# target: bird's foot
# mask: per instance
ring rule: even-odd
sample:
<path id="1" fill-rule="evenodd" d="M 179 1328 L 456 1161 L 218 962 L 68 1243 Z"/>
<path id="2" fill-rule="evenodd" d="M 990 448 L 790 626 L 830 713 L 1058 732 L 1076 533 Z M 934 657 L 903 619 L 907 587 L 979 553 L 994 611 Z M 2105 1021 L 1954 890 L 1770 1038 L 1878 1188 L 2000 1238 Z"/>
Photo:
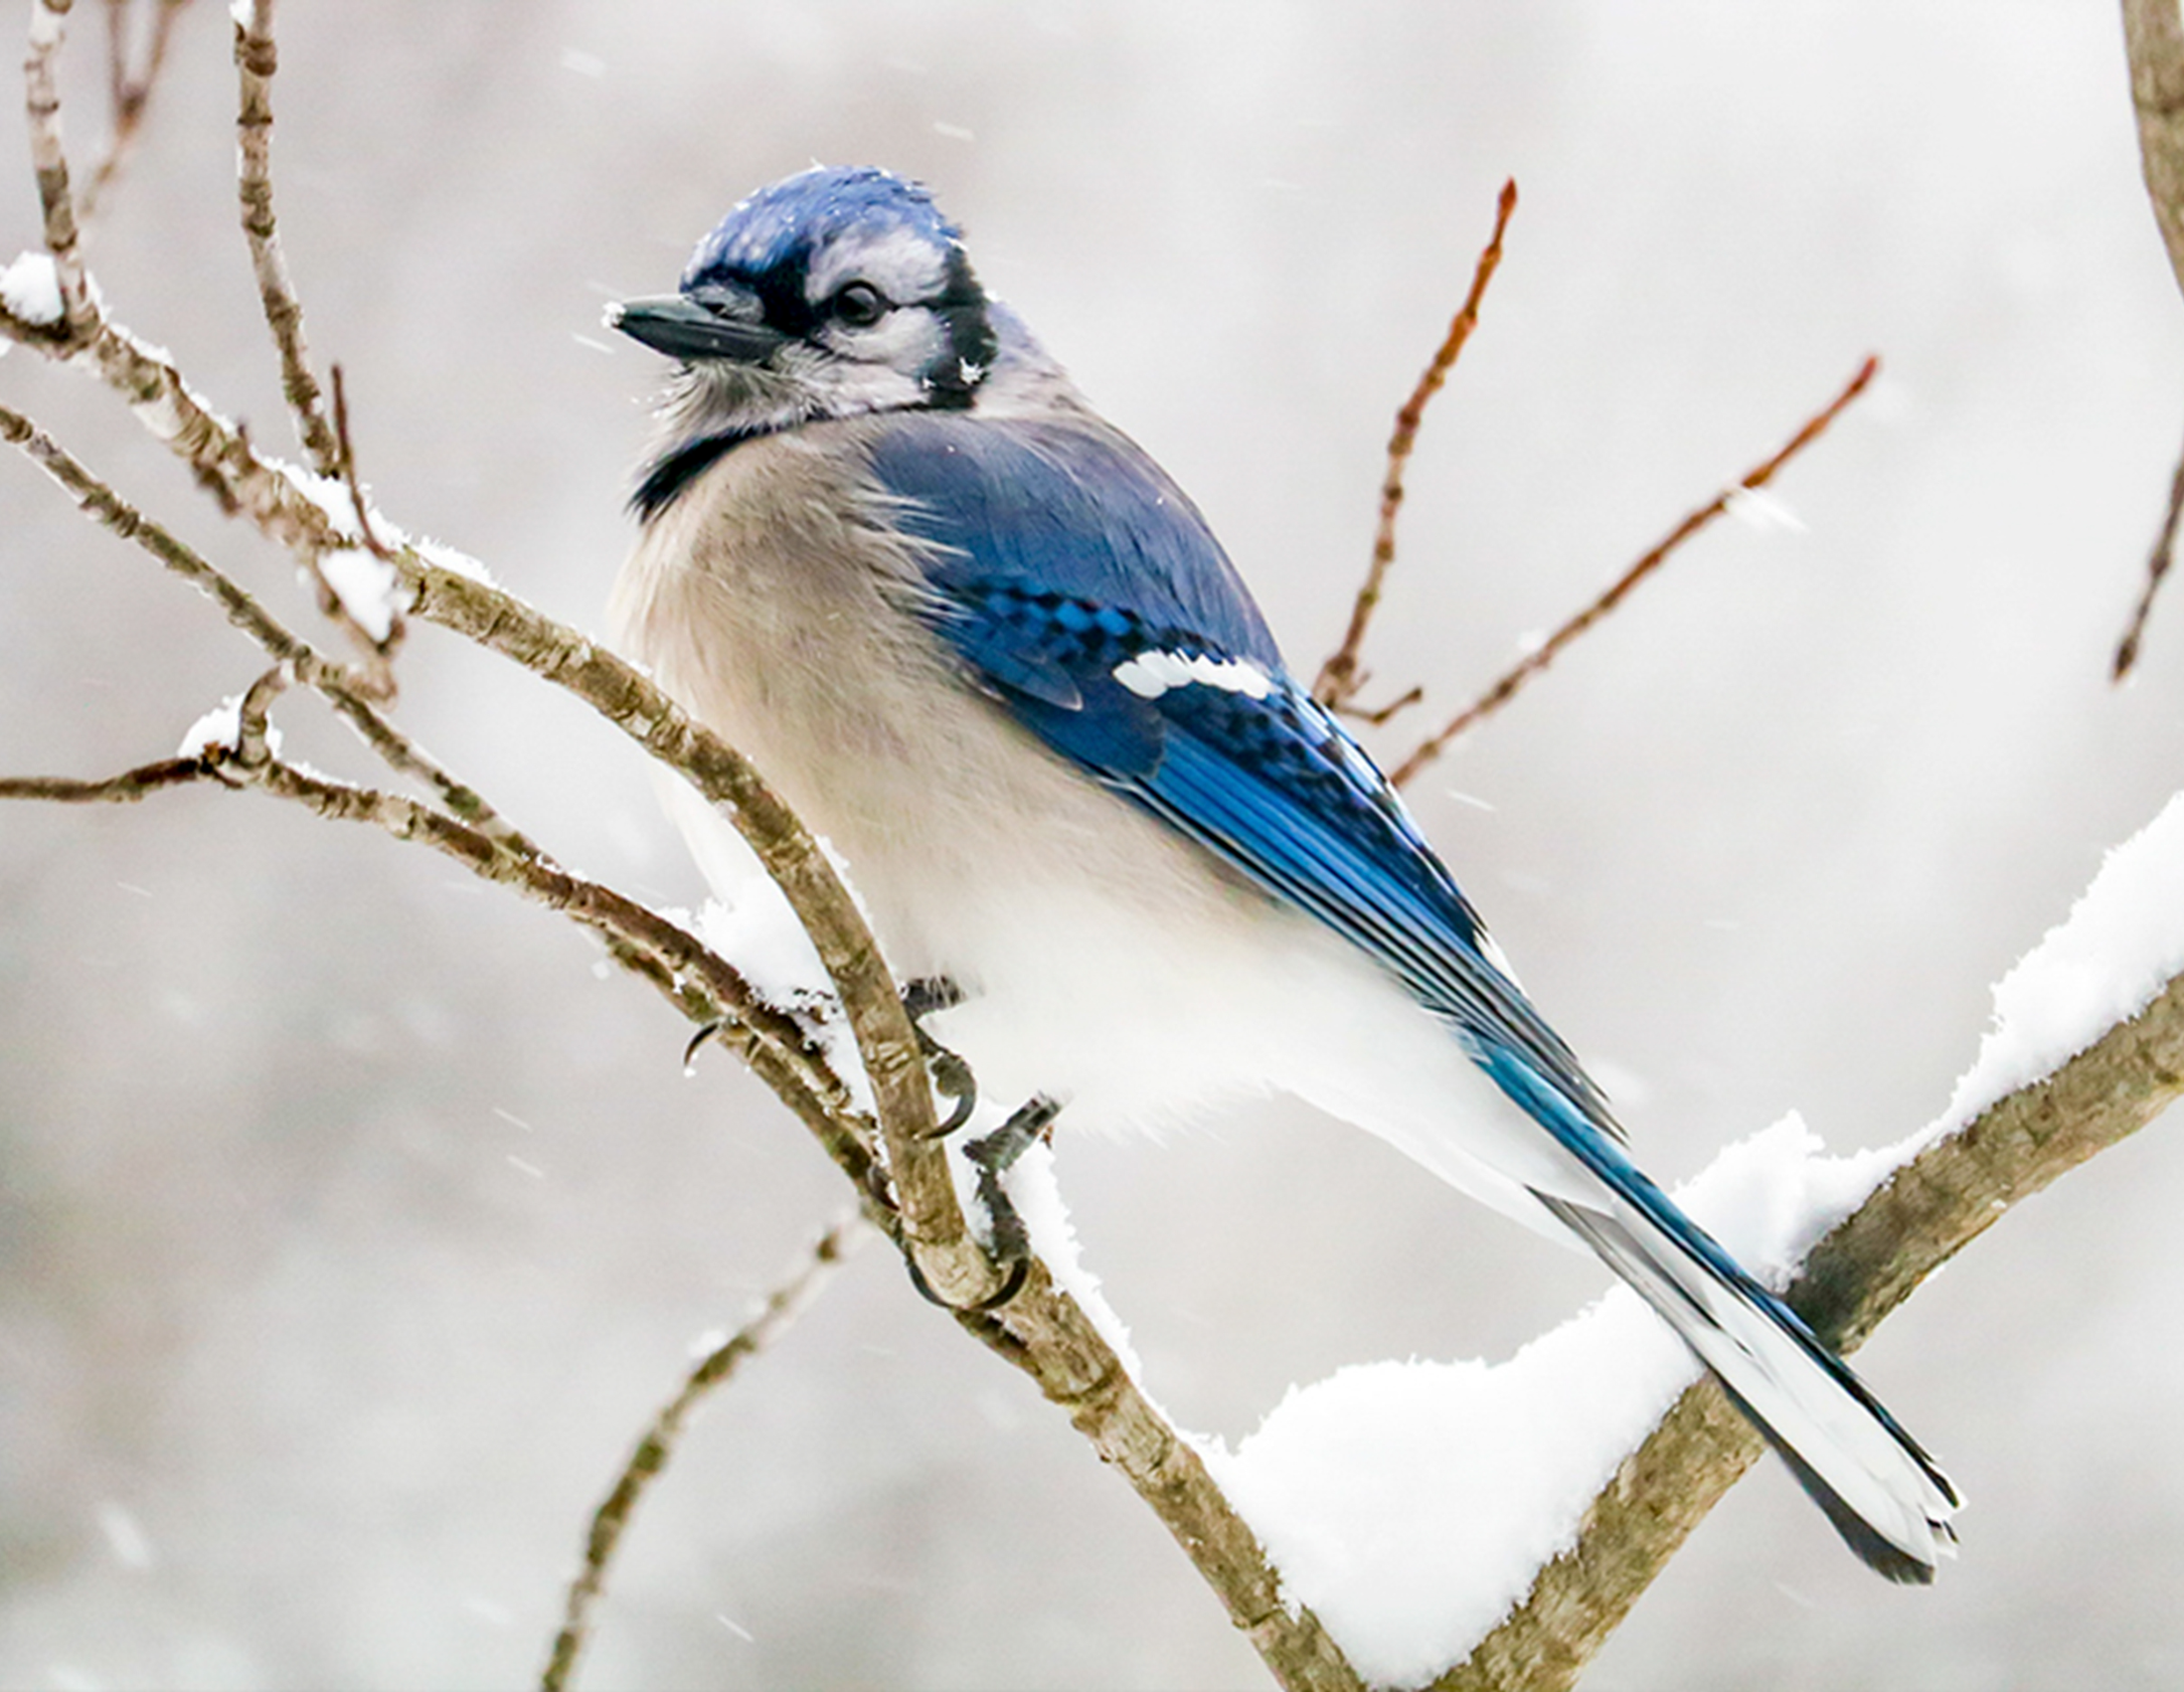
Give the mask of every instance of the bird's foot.
<path id="1" fill-rule="evenodd" d="M 1002 1180 L 1024 1152 L 1047 1136 L 1062 1104 L 1040 1094 L 1021 1106 L 998 1129 L 965 1143 L 963 1153 L 976 1169 L 976 1195 L 989 1220 L 990 1255 L 1004 1271 L 1002 1283 L 996 1291 L 967 1308 L 989 1311 L 1009 1302 L 1024 1286 L 1033 1259 L 1028 1230 Z M 930 1287 L 913 1260 L 909 1267 L 914 1285 L 928 1301 L 954 1309 Z"/>
<path id="2" fill-rule="evenodd" d="M 1043 1095 L 1035 1095 L 996 1130 L 964 1144 L 964 1155 L 977 1170 L 976 1193 L 990 1220 L 993 1255 L 1005 1265 L 1021 1267 L 1029 1262 L 1031 1252 L 1028 1232 L 1002 1181 L 1008 1171 L 1030 1146 L 1046 1138 L 1062 1104 Z"/>
<path id="3" fill-rule="evenodd" d="M 926 1062 L 935 1091 L 953 1103 L 949 1113 L 935 1128 L 935 1137 L 945 1138 L 966 1125 L 976 1107 L 978 1088 L 971 1068 L 961 1056 L 941 1044 L 924 1028 L 924 1018 L 963 1003 L 964 995 L 957 983 L 945 976 L 914 978 L 903 987 L 902 1000 L 923 1056 Z"/>

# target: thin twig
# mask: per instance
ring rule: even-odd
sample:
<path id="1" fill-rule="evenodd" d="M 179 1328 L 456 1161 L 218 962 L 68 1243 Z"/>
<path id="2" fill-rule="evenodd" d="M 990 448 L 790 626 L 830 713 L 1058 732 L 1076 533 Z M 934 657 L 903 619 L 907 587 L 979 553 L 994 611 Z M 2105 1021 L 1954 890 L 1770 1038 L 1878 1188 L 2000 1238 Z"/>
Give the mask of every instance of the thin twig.
<path id="1" fill-rule="evenodd" d="M 637 946 L 659 961 L 679 990 L 676 1001 L 699 1021 L 724 1023 L 731 1042 L 815 1132 L 828 1153 L 864 1196 L 881 1191 L 867 1123 L 849 1113 L 847 1090 L 825 1065 L 795 1021 L 762 999 L 735 968 L 681 927 L 601 884 L 506 850 L 480 832 L 402 795 L 335 780 L 273 758 L 246 771 L 254 784 L 278 797 L 301 803 L 325 819 L 371 823 L 398 838 L 427 845 L 477 874 L 588 927 Z M 703 988 L 703 1002 L 692 1003 L 691 987 Z"/>
<path id="2" fill-rule="evenodd" d="M 260 675 L 237 702 L 237 735 L 234 751 L 235 760 L 249 769 L 262 765 L 274 757 L 276 745 L 268 720 L 272 705 L 291 683 L 295 673 L 291 665 L 283 663 L 275 665 Z"/>
<path id="3" fill-rule="evenodd" d="M 319 475 L 339 476 L 341 464 L 335 433 L 325 414 L 323 397 L 307 356 L 300 305 L 288 273 L 276 225 L 270 167 L 271 106 L 268 90 L 278 63 L 272 28 L 274 0 L 245 0 L 236 9 L 234 56 L 239 75 L 238 163 L 240 210 L 263 312 L 279 356 L 283 392 L 301 444 Z"/>
<path id="4" fill-rule="evenodd" d="M 1445 382 L 1476 324 L 1483 294 L 1500 262 L 1505 232 L 1517 202 L 1517 184 L 1512 178 L 1500 190 L 1492 233 L 1476 263 L 1471 284 L 1442 341 L 1399 414 L 1389 444 L 1376 537 L 1366 580 L 1358 592 L 1343 642 L 1322 668 L 1312 691 L 1317 702 L 1334 709 L 1345 708 L 1368 678 L 1360 666 L 1362 647 L 1396 554 L 1396 524 L 1405 493 L 1406 471 L 1427 407 Z M 1383 723 L 1421 695 L 1416 689 L 1367 719 Z"/>
<path id="5" fill-rule="evenodd" d="M 965 1227 L 934 1125 L 930 1084 L 893 979 L 853 901 L 814 840 L 751 764 L 622 661 L 517 599 L 394 537 L 414 615 L 495 650 L 581 698 L 659 760 L 688 776 L 743 832 L 807 929 L 841 1000 L 876 1099 L 887 1171 L 869 1160 L 862 1192 L 884 1180 L 901 1215 L 900 1246 L 915 1259 L 925 1284 L 963 1313 L 957 1319 L 1005 1360 L 1028 1373 L 1152 1508 L 1285 1686 L 1356 1690 L 1357 1680 L 1310 1611 L 1287 1604 L 1256 1538 L 1213 1483 L 1200 1457 L 1142 1395 L 1085 1312 L 1036 1266 L 1017 1295 L 995 1311 L 978 1308 L 1004 1281 Z M 0 335 L 98 375 L 229 510 L 285 547 L 352 545 L 324 492 L 255 452 L 242 430 L 196 396 L 172 362 L 108 320 L 78 341 L 0 312 Z M 370 795 L 273 763 L 274 790 L 331 817 L 369 821 L 466 860 L 548 904 L 576 879 L 514 853 L 496 852 L 486 835 L 399 795 Z M 837 1126 L 770 1043 L 743 1042 L 746 1059 L 824 1143 Z M 608 948 L 691 1014 L 696 996 L 686 977 L 642 948 L 609 937 Z"/>
<path id="6" fill-rule="evenodd" d="M 133 508 L 27 417 L 0 405 L 0 439 L 16 446 L 72 496 L 87 516 L 143 549 L 218 604 L 229 620 L 277 662 L 290 665 L 298 681 L 322 694 L 372 751 L 397 771 L 428 786 L 453 814 L 519 854 L 537 857 L 539 848 L 493 809 L 479 793 L 448 771 L 383 716 L 357 686 L 354 672 L 329 660 L 275 619 L 239 584 L 160 525 Z"/>
<path id="7" fill-rule="evenodd" d="M 0 337 L 92 373 L 123 399 L 140 423 L 186 464 L 227 515 L 247 514 L 263 533 L 283 546 L 339 547 L 353 541 L 293 473 L 256 453 L 241 425 L 215 412 L 193 391 L 170 359 L 110 320 L 96 317 L 81 339 L 72 339 L 66 328 L 18 317 L 0 304 Z"/>
<path id="8" fill-rule="evenodd" d="M 398 689 L 392 661 L 407 634 L 397 553 L 379 536 L 372 509 L 359 481 L 342 368 L 338 363 L 331 368 L 333 423 L 339 477 L 345 485 L 364 551 L 377 563 L 365 569 L 376 572 L 379 579 L 370 584 L 386 625 L 381 630 L 366 626 L 347 594 L 337 589 L 325 565 L 329 555 L 314 549 L 299 549 L 317 588 L 321 611 L 343 629 L 359 650 L 365 689 L 374 700 L 392 702 Z"/>
<path id="9" fill-rule="evenodd" d="M 1549 667 L 1562 651 L 1611 611 L 1682 545 L 1729 509 L 1738 494 L 1764 487 L 1782 466 L 1812 442 L 1869 384 L 1879 368 L 1878 360 L 1870 356 L 1836 397 L 1804 423 L 1779 450 L 1706 505 L 1693 511 L 1590 604 L 1578 612 L 1434 735 L 1422 742 L 1389 777 L 1400 788 L 1435 760 L 1456 737 L 1500 708 L 1537 674 Z"/>
<path id="10" fill-rule="evenodd" d="M 566 1692 L 588 1634 L 611 1561 L 643 1492 L 669 1461 L 689 1417 L 702 1399 L 730 1380 L 744 1363 L 772 1343 L 813 1301 L 851 1252 L 872 1233 L 862 1214 L 852 1212 L 828 1227 L 792 1275 L 769 1292 L 753 1318 L 731 1338 L 707 1351 L 631 1451 L 614 1484 L 591 1518 L 580 1571 L 568 1588 L 563 1624 L 541 1678 L 541 1692 Z"/>
<path id="11" fill-rule="evenodd" d="M 338 472 L 347 489 L 364 546 L 375 556 L 388 563 L 396 562 L 396 553 L 377 533 L 373 511 L 362 489 L 350 426 L 344 374 L 341 364 L 331 366 L 331 384 Z"/>
<path id="12" fill-rule="evenodd" d="M 87 335 L 97 320 L 80 254 L 80 231 L 71 190 L 69 168 L 62 134 L 60 97 L 55 70 L 73 0 L 33 0 L 24 74 L 32 159 L 41 206 L 46 247 L 54 262 L 63 308 L 62 332 L 73 345 Z"/>
<path id="13" fill-rule="evenodd" d="M 236 745 L 210 744 L 194 755 L 163 760 L 102 779 L 36 776 L 0 778 L 0 798 L 70 803 L 134 801 L 160 790 L 209 778 L 229 787 L 252 787 L 303 805 L 327 819 L 370 823 L 396 837 L 434 849 L 473 873 L 572 919 L 600 935 L 615 958 L 659 988 L 688 1019 L 722 1036 L 798 1114 L 868 1200 L 881 1194 L 881 1182 L 867 1124 L 853 1114 L 849 1092 L 793 1017 L 767 1003 L 734 967 L 682 927 L 605 886 L 560 869 L 538 855 L 519 854 L 485 832 L 400 794 L 343 782 L 283 761 L 272 751 L 265 727 L 265 711 L 289 678 L 291 666 L 281 665 L 259 677 L 239 702 Z"/>
<path id="14" fill-rule="evenodd" d="M 2184 516 L 2184 455 L 2180 455 L 2173 477 L 2165 515 L 2148 561 L 2146 583 L 2128 625 L 2113 655 L 2110 681 L 2121 682 L 2135 663 L 2142 636 L 2156 595 L 2172 562 L 2180 521 Z"/>
<path id="15" fill-rule="evenodd" d="M 92 171 L 79 202 L 80 219 L 88 225 L 132 153 L 141 132 L 149 101 L 165 68 L 173 25 L 190 0 L 157 0 L 141 68 L 131 72 L 126 47 L 126 20 L 131 9 L 130 0 L 107 0 L 110 129 L 105 152 Z"/>
<path id="16" fill-rule="evenodd" d="M 626 662 L 505 592 L 442 565 L 400 540 L 397 566 L 412 596 L 412 614 L 478 641 L 582 698 L 659 761 L 684 773 L 737 826 L 807 929 L 844 1009 L 875 1096 L 906 1230 L 927 1284 L 955 1308 L 975 1308 L 1001 1288 L 1006 1272 L 987 1258 L 963 1220 L 936 1128 L 931 1090 L 916 1038 L 882 955 L 850 894 L 810 833 L 747 760 L 701 725 Z M 334 548 L 353 542 L 289 470 L 260 456 L 239 428 L 200 401 L 173 365 L 114 324 L 103 322 L 72 364 L 89 366 L 130 401 L 141 422 L 194 469 L 227 508 L 250 517 L 267 537 L 289 548 Z M 42 352 L 54 351 L 51 339 L 0 314 L 0 331 Z"/>
<path id="17" fill-rule="evenodd" d="M 200 758 L 178 757 L 147 763 L 104 779 L 84 779 L 66 777 L 0 777 L 0 799 L 37 800 L 64 803 L 135 802 L 165 789 L 211 778 L 211 769 Z"/>

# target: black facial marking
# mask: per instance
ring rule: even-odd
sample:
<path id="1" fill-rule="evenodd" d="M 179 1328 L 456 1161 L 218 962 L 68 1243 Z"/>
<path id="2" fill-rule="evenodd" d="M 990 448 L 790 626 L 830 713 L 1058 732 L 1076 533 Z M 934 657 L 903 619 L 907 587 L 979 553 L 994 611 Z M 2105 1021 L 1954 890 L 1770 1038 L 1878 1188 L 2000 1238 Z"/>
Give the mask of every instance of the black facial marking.
<path id="1" fill-rule="evenodd" d="M 630 510 L 643 522 L 649 522 L 668 506 L 721 457 L 751 435 L 745 431 L 724 431 L 690 440 L 661 455 L 647 469 L 629 501 Z"/>
<path id="2" fill-rule="evenodd" d="M 987 298 L 961 247 L 949 246 L 940 293 L 923 303 L 938 317 L 945 331 L 944 349 L 921 376 L 920 408 L 938 410 L 967 410 L 997 354 L 998 340 L 989 316 Z M 786 336 L 812 344 L 829 319 L 861 328 L 896 306 L 871 282 L 854 277 L 825 301 L 814 305 L 806 296 L 811 254 L 798 250 L 757 274 L 722 266 L 685 282 L 686 291 L 700 290 L 709 282 L 751 290 L 758 299 L 763 325 Z M 628 503 L 642 523 L 652 521 L 727 453 L 749 439 L 795 426 L 801 418 L 786 415 L 745 427 L 713 431 L 666 450 L 647 467 Z M 873 316 L 864 315 L 872 303 L 879 307 Z"/>
<path id="3" fill-rule="evenodd" d="M 958 410 L 970 407 L 976 387 L 993 363 L 998 343 L 988 315 L 986 297 L 961 247 L 950 249 L 943 291 L 930 305 L 947 329 L 948 349 L 936 366 L 925 373 L 924 383 L 929 405 L 935 409 Z"/>

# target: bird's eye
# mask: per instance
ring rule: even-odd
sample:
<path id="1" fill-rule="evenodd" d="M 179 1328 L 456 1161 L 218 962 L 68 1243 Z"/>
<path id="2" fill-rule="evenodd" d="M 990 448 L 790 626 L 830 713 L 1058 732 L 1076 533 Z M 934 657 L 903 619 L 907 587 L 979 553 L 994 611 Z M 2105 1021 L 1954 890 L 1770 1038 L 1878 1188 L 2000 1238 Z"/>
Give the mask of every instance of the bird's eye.
<path id="1" fill-rule="evenodd" d="M 832 302 L 832 313 L 838 321 L 852 328 L 868 327 L 878 322 L 888 311 L 890 302 L 874 285 L 864 281 L 852 281 L 837 291 Z"/>

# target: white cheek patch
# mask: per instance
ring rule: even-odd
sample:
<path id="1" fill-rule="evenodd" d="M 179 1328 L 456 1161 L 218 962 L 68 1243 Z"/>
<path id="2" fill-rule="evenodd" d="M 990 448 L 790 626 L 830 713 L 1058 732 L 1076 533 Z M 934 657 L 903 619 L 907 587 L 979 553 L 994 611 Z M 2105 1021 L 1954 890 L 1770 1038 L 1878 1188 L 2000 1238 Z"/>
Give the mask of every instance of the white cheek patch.
<path id="1" fill-rule="evenodd" d="M 859 330 L 830 324 L 821 337 L 844 356 L 905 371 L 924 371 L 938 360 L 945 346 L 945 331 L 937 316 L 922 306 L 895 310 L 876 324 Z"/>
<path id="2" fill-rule="evenodd" d="M 1273 684 L 1265 671 L 1248 660 L 1216 658 L 1207 655 L 1172 651 L 1155 651 L 1139 654 L 1112 669 L 1112 678 L 1133 694 L 1152 701 L 1182 686 L 1201 685 L 1259 700 L 1268 698 Z"/>
<path id="3" fill-rule="evenodd" d="M 846 235 L 828 244 L 815 254 L 804 285 L 807 300 L 815 306 L 826 301 L 845 283 L 856 278 L 866 279 L 897 304 L 924 301 L 940 292 L 945 276 L 947 251 L 918 232 L 900 227 L 869 236 Z"/>

